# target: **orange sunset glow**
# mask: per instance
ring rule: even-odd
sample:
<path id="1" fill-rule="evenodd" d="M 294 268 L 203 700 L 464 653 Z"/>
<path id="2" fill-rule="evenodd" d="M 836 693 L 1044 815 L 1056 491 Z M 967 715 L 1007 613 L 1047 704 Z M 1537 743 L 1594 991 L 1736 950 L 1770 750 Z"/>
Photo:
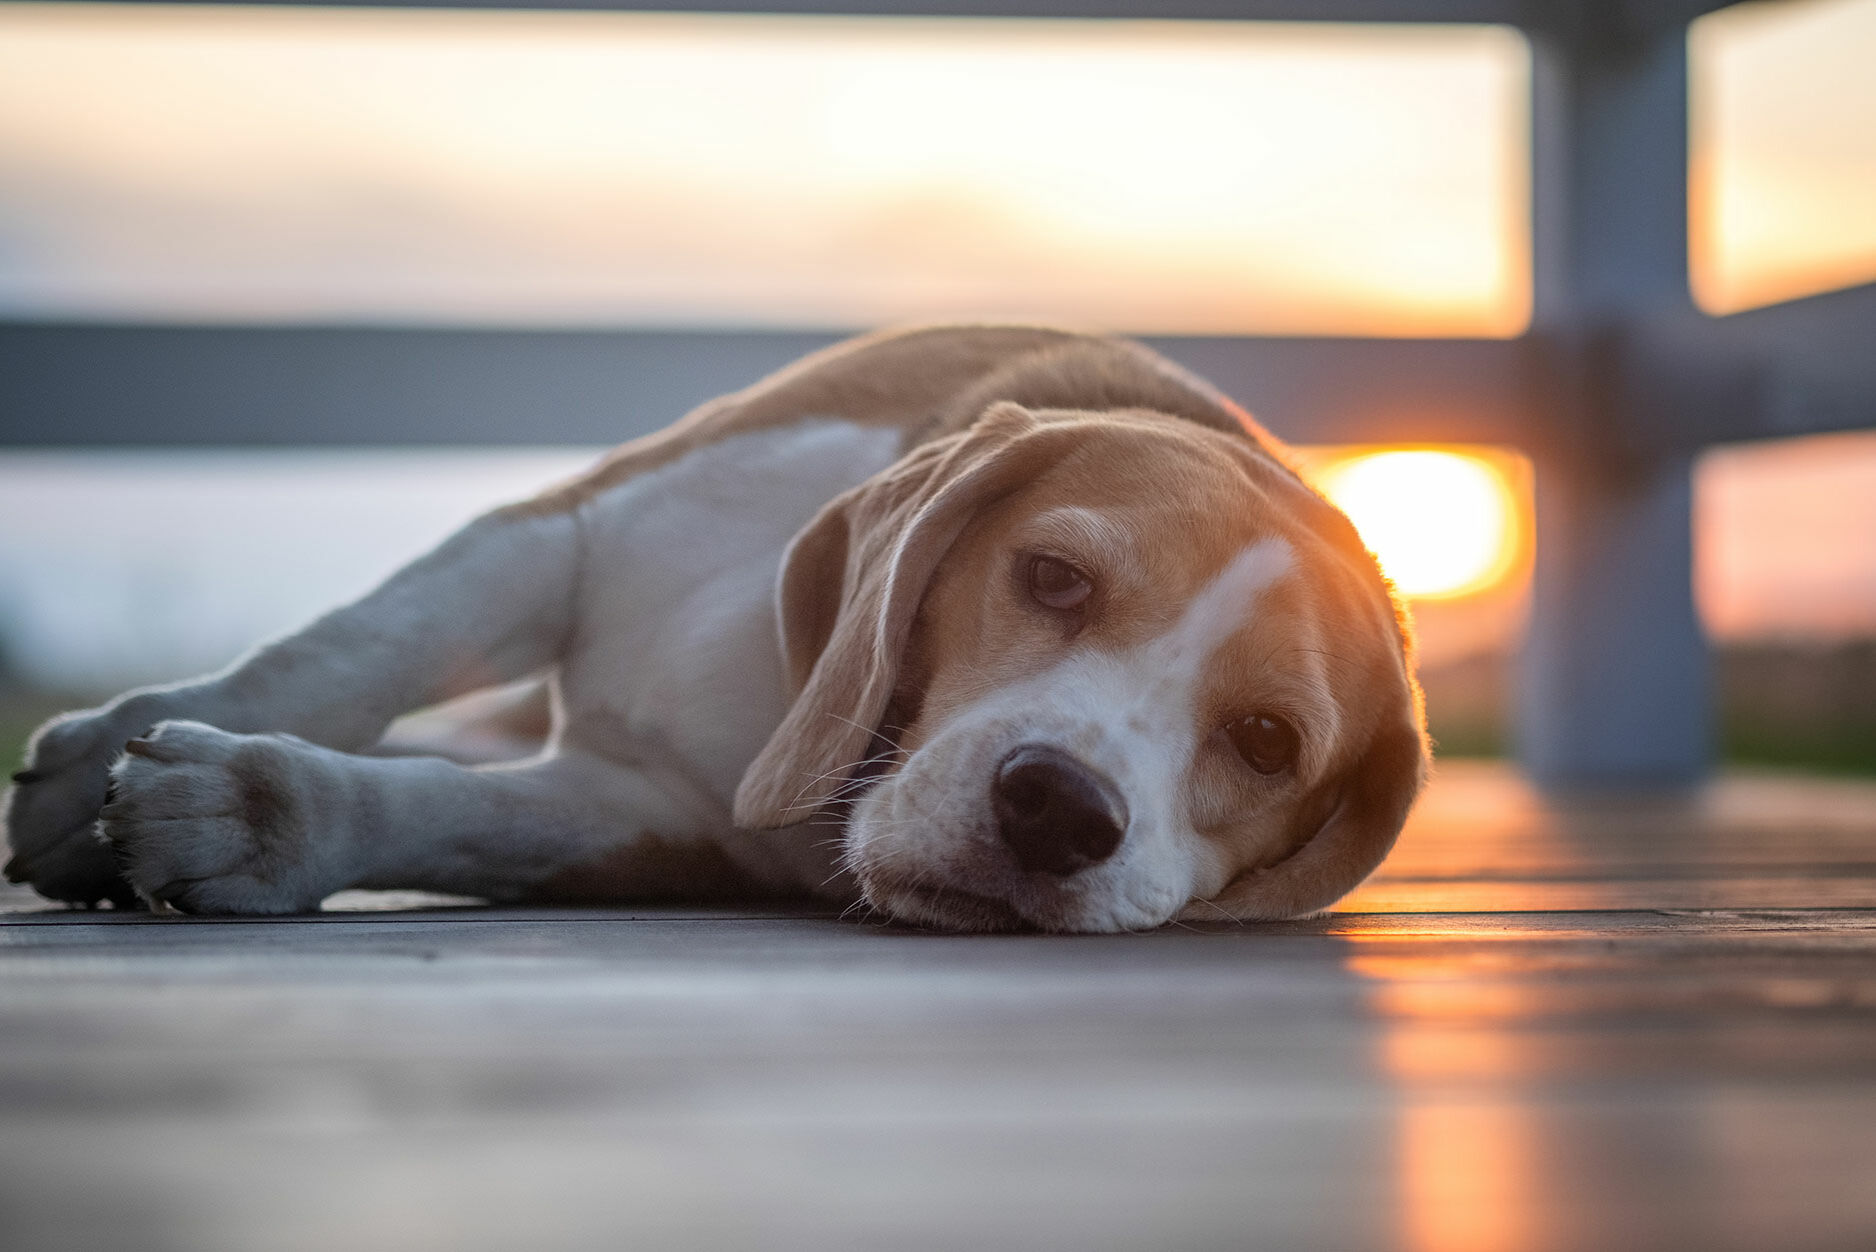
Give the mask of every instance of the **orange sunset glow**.
<path id="1" fill-rule="evenodd" d="M 1347 514 L 1400 592 L 1410 598 L 1452 598 L 1490 588 L 1512 570 L 1523 542 L 1522 501 L 1503 464 L 1477 454 L 1425 449 L 1367 451 L 1340 456 L 1318 465 L 1310 474 L 1318 487 Z"/>
<path id="2" fill-rule="evenodd" d="M 1743 3 L 1703 17 L 1690 28 L 1690 264 L 1694 295 L 1707 312 L 1724 313 L 1876 279 L 1876 74 L 1870 69 L 1876 48 L 1876 0 L 1797 0 L 1790 3 Z"/>
<path id="3" fill-rule="evenodd" d="M 1524 329 L 1530 306 L 1525 141 L 1528 50 L 1520 34 L 1502 27 L 784 17 L 7 4 L 0 9 L 0 212 L 33 244 L 0 252 L 0 308 L 110 316 L 470 320 L 533 323 L 845 326 L 975 316 L 1057 320 L 1126 332 L 1512 336 Z"/>

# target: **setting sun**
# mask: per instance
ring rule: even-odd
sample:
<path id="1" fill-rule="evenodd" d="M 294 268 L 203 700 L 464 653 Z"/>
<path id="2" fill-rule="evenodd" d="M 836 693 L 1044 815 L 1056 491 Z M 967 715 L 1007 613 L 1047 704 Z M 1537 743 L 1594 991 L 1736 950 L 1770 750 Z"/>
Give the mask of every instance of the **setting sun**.
<path id="1" fill-rule="evenodd" d="M 1504 474 L 1488 460 L 1474 455 L 1428 450 L 1394 450 L 1360 454 L 1324 464 L 1313 476 L 1320 489 L 1346 513 L 1401 593 L 1410 597 L 1451 597 L 1482 590 L 1505 576 L 1516 558 L 1520 532 L 1517 502 Z"/>

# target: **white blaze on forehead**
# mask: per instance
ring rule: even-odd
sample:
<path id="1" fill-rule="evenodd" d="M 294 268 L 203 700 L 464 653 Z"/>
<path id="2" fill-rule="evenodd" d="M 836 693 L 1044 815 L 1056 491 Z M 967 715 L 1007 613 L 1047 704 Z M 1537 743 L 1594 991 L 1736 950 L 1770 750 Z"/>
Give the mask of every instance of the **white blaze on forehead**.
<path id="1" fill-rule="evenodd" d="M 1169 631 L 1095 670 L 1094 703 L 1106 713 L 1095 765 L 1120 782 L 1132 815 L 1121 853 L 1089 874 L 1090 903 L 1105 897 L 1110 911 L 1129 900 L 1147 918 L 1157 912 L 1145 902 L 1212 893 L 1221 888 L 1229 870 L 1191 829 L 1186 816 L 1185 777 L 1204 729 L 1198 725 L 1199 702 L 1209 661 L 1221 646 L 1246 625 L 1261 595 L 1292 568 L 1293 552 L 1284 540 L 1266 537 L 1245 547 L 1198 592 Z"/>
<path id="2" fill-rule="evenodd" d="M 1278 538 L 1266 538 L 1246 546 L 1199 592 L 1169 632 L 1150 642 L 1143 650 L 1161 665 L 1189 671 L 1183 676 L 1193 679 L 1220 645 L 1242 627 L 1259 595 L 1289 570 L 1293 559 L 1289 544 Z"/>
<path id="3" fill-rule="evenodd" d="M 1054 707 L 1086 727 L 1099 726 L 1092 740 L 1071 734 L 1071 745 L 1122 786 L 1132 816 L 1127 837 L 1117 857 L 1087 874 L 1091 899 L 1143 901 L 1169 892 L 1183 900 L 1196 892 L 1211 893 L 1223 885 L 1224 867 L 1191 830 L 1186 817 L 1185 775 L 1204 732 L 1197 720 L 1208 664 L 1221 646 L 1246 626 L 1261 595 L 1292 568 L 1293 552 L 1284 540 L 1268 537 L 1246 546 L 1197 593 L 1170 629 L 1130 651 L 1104 658 L 1087 657 L 1060 676 L 1070 687 L 1049 692 L 1037 704 Z"/>
<path id="4" fill-rule="evenodd" d="M 1123 784 L 1142 843 L 1173 834 L 1183 821 L 1182 782 L 1200 734 L 1198 706 L 1208 664 L 1219 648 L 1247 624 L 1259 596 L 1292 567 L 1292 551 L 1284 540 L 1269 537 L 1246 546 L 1196 594 L 1173 625 L 1162 634 L 1122 653 L 1080 653 L 1013 694 L 1018 721 L 1057 722 L 1065 734 L 1064 746 L 1088 755 L 1091 763 Z"/>

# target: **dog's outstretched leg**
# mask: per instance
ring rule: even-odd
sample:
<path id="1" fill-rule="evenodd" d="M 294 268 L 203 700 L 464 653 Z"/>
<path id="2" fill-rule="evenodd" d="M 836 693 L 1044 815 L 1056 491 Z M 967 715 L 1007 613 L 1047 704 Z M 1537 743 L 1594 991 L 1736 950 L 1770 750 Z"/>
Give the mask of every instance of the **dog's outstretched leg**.
<path id="1" fill-rule="evenodd" d="M 224 671 L 189 683 L 132 691 L 98 709 L 63 715 L 40 728 L 6 798 L 4 831 L 12 853 L 5 874 L 52 898 L 88 904 L 108 898 L 124 905 L 136 898 L 120 877 L 110 849 L 95 833 L 96 819 L 107 798 L 108 772 L 130 741 L 166 719 L 188 719 L 235 732 L 284 732 L 344 752 L 374 744 L 393 719 L 408 711 L 541 670 L 555 661 L 572 626 L 580 560 L 579 518 L 570 512 L 537 516 L 499 512 L 480 518 L 359 601 L 326 615 L 300 632 L 259 648 Z"/>
<path id="2" fill-rule="evenodd" d="M 313 910 L 327 894 L 350 887 L 423 889 L 504 899 L 553 894 L 557 877 L 587 881 L 595 867 L 630 894 L 710 886 L 695 871 L 704 864 L 748 887 L 799 885 L 800 870 L 762 852 L 767 839 L 737 844 L 715 802 L 649 767 L 635 768 L 575 751 L 520 764 L 467 768 L 435 758 L 374 758 L 338 753 L 291 736 L 232 734 L 201 723 L 168 721 L 129 743 L 127 754 L 112 768 L 112 797 L 100 822 L 127 879 L 144 899 L 196 913 L 286 913 Z M 713 826 L 729 834 L 723 840 L 706 834 Z"/>

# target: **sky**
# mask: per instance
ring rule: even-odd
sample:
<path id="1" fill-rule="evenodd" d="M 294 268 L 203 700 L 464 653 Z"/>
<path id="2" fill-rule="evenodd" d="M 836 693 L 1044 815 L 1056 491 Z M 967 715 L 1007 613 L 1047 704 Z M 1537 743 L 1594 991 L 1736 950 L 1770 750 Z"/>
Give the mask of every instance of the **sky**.
<path id="1" fill-rule="evenodd" d="M 1876 41 L 1876 3 L 1871 0 L 1797 0 L 1785 3 L 1744 3 L 1695 22 L 1690 36 L 1690 255 L 1693 292 L 1704 309 L 1719 314 L 1876 279 Z"/>
<path id="2" fill-rule="evenodd" d="M 0 20 L 0 310 L 90 316 L 848 326 L 966 314 L 1059 319 L 1122 331 L 1512 335 L 1529 309 L 1523 129 L 1528 57 L 1522 36 L 1506 28 L 703 16 L 6 4 Z"/>
<path id="3" fill-rule="evenodd" d="M 1509 28 L 1168 22 L 1065 22 L 30 4 L 0 8 L 0 311 L 106 317 L 841 325 L 974 313 L 1058 318 L 1125 331 L 1516 335 L 1528 319 L 1527 45 Z M 1694 291 L 1717 313 L 1876 278 L 1876 0 L 1788 0 L 1737 5 L 1694 23 L 1691 36 L 1691 256 Z"/>
<path id="4" fill-rule="evenodd" d="M 1876 432 L 1857 432 L 1708 450 L 1696 472 L 1696 592 L 1703 619 L 1718 637 L 1732 639 L 1817 639 L 1876 638 Z"/>

